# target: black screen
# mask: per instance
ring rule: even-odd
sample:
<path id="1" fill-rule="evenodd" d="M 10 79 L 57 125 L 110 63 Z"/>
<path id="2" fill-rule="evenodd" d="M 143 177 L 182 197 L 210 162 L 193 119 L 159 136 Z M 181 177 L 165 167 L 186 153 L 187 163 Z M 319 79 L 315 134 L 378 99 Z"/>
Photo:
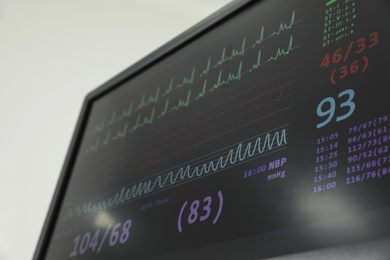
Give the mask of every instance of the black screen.
<path id="1" fill-rule="evenodd" d="M 255 259 L 350 243 L 358 243 L 389 236 L 390 132 L 390 116 L 387 75 L 390 40 L 390 5 L 388 1 L 339 0 L 307 1 L 268 0 L 249 4 L 205 30 L 160 59 L 130 75 L 124 82 L 92 100 L 81 139 L 47 250 L 46 259 Z"/>

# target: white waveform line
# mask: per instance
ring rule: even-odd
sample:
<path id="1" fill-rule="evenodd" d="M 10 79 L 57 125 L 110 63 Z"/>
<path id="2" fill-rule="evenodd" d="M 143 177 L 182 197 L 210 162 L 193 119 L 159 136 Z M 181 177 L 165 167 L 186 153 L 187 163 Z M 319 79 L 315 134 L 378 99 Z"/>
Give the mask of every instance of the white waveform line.
<path id="1" fill-rule="evenodd" d="M 239 143 L 235 148 L 232 148 L 222 154 L 214 155 L 213 159 L 207 156 L 203 156 L 203 162 L 194 163 L 196 166 L 189 164 L 185 164 L 186 166 L 177 167 L 165 173 L 154 176 L 123 188 L 110 197 L 101 201 L 95 203 L 91 202 L 86 203 L 81 206 L 77 206 L 73 208 L 69 208 L 62 220 L 85 214 L 93 214 L 103 210 L 129 202 L 133 200 L 147 195 L 153 193 L 170 188 L 184 182 L 199 178 L 208 174 L 216 173 L 230 166 L 236 165 L 257 155 L 259 156 L 268 151 L 279 148 L 287 144 L 287 129 L 274 132 L 272 138 L 270 132 L 266 133 L 263 142 L 261 135 L 256 138 L 254 142 L 250 141 L 246 144 Z M 243 153 L 243 146 L 246 146 Z"/>

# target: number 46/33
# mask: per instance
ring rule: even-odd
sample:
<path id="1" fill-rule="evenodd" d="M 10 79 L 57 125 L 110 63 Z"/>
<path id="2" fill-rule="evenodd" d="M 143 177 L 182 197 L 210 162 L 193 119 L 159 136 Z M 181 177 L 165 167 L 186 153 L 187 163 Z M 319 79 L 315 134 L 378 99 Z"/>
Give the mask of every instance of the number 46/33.
<path id="1" fill-rule="evenodd" d="M 351 89 L 347 89 L 339 93 L 337 97 L 337 102 L 335 98 L 332 97 L 328 97 L 324 99 L 318 104 L 316 112 L 318 117 L 323 118 L 327 118 L 317 125 L 317 129 L 325 126 L 333 119 L 337 109 L 343 109 L 343 114 L 336 117 L 336 122 L 338 122 L 346 119 L 353 114 L 356 107 L 354 101 L 355 92 Z M 338 106 L 335 103 L 339 103 Z"/>

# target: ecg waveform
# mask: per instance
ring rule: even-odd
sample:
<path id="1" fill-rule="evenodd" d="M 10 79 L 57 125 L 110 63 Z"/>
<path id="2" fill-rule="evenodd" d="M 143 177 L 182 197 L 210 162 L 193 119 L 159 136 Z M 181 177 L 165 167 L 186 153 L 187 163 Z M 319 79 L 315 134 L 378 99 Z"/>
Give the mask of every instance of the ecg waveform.
<path id="1" fill-rule="evenodd" d="M 173 156 L 180 154 L 194 147 L 231 134 L 244 128 L 250 128 L 265 119 L 288 110 L 292 107 L 289 105 L 277 104 L 289 98 L 293 95 L 292 88 L 295 81 L 294 80 L 281 84 L 277 85 L 269 83 L 279 80 L 295 70 L 294 68 L 289 70 L 262 82 L 254 86 L 249 86 L 235 95 L 231 95 L 220 101 L 195 112 L 188 116 L 178 119 L 175 123 L 164 128 L 158 128 L 150 134 L 148 142 L 141 147 L 135 150 L 130 148 L 131 144 L 116 149 L 111 153 L 103 154 L 99 162 L 79 170 L 88 175 L 88 180 L 92 181 L 95 185 L 88 184 L 88 188 L 92 189 L 97 186 L 102 185 L 107 185 L 102 183 L 103 179 L 107 180 L 104 176 L 111 175 L 116 171 L 115 178 L 120 178 L 123 174 L 127 174 L 120 169 L 118 162 L 125 160 L 129 163 L 134 162 L 137 166 L 132 168 L 133 171 L 141 171 L 145 167 L 150 167 L 154 163 L 158 163 L 162 160 L 167 160 Z M 149 154 L 151 159 L 155 155 L 159 154 L 154 161 L 150 161 L 140 164 L 139 162 L 144 161 L 145 154 Z M 230 104 L 229 107 L 222 110 L 214 110 L 226 104 Z M 185 144 L 189 142 L 193 144 L 189 146 Z M 261 89 L 269 89 L 267 92 Z M 203 115 L 208 115 L 206 119 Z M 108 177 L 112 181 L 113 177 Z M 242 97 L 246 97 L 244 101 Z"/>
<path id="2" fill-rule="evenodd" d="M 94 127 L 90 132 L 90 134 L 94 134 L 100 132 L 109 127 L 116 122 L 132 116 L 148 106 L 158 103 L 163 98 L 167 97 L 165 104 L 165 110 L 160 113 L 156 118 L 160 118 L 166 115 L 170 112 L 177 110 L 182 107 L 188 107 L 190 103 L 188 100 L 180 100 L 170 108 L 167 107 L 170 105 L 169 95 L 175 90 L 194 84 L 196 80 L 203 78 L 212 70 L 216 69 L 226 62 L 230 62 L 237 57 L 244 57 L 249 49 L 253 49 L 260 45 L 265 41 L 271 38 L 279 35 L 284 31 L 292 29 L 301 20 L 296 20 L 296 14 L 294 9 L 291 15 L 289 23 L 280 23 L 278 30 L 274 31 L 266 36 L 264 24 L 261 27 L 260 34 L 253 44 L 247 45 L 247 40 L 244 38 L 239 49 L 233 49 L 229 56 L 227 53 L 226 46 L 222 51 L 221 56 L 212 66 L 212 59 L 210 56 L 207 60 L 207 64 L 200 74 L 196 75 L 196 67 L 193 68 L 190 75 L 185 77 L 175 85 L 173 76 L 168 86 L 164 92 L 159 85 L 154 94 L 150 95 L 143 93 L 138 104 L 131 102 L 127 108 L 118 113 L 115 109 L 111 115 L 110 119 L 103 118 L 99 124 Z M 151 124 L 155 121 L 149 116 L 139 114 L 135 115 L 137 118 L 137 124 L 131 128 L 131 133 L 132 132 L 147 124 Z M 279 49 L 274 56 L 270 57 L 267 61 L 277 60 L 281 56 L 287 55 L 296 48 L 289 46 L 288 50 Z M 203 84 L 203 90 L 191 101 L 198 100 L 205 96 L 207 92 L 206 89 L 207 79 L 204 79 Z M 218 89 L 218 86 L 225 85 L 233 79 L 237 80 L 238 75 L 235 76 L 231 75 L 231 77 L 221 81 L 213 87 Z M 260 67 L 260 60 L 252 68 L 242 74 L 250 72 Z M 87 152 L 96 151 L 96 149 L 87 149 Z M 261 49 L 259 52 L 259 57 L 261 54 Z M 292 37 L 290 41 L 292 45 Z M 143 117 L 143 119 L 139 118 L 138 117 Z"/>
<path id="3" fill-rule="evenodd" d="M 80 206 L 69 208 L 62 220 L 86 214 L 94 214 L 99 211 L 118 206 L 139 198 L 177 186 L 221 171 L 248 161 L 285 148 L 287 147 L 287 126 L 283 126 L 278 128 L 243 141 L 238 143 L 200 157 L 191 161 L 160 173 L 138 182 L 127 185 L 112 194 L 109 198 L 96 202 L 88 202 Z"/>
<path id="4" fill-rule="evenodd" d="M 166 99 L 164 107 L 161 111 L 157 111 L 157 107 L 153 107 L 149 114 L 143 116 L 139 112 L 135 124 L 129 125 L 129 122 L 125 122 L 121 130 L 119 130 L 115 133 L 112 133 L 111 129 L 108 130 L 106 136 L 102 139 L 98 136 L 94 144 L 90 145 L 86 151 L 86 153 L 95 152 L 100 148 L 104 147 L 110 143 L 126 137 L 129 134 L 147 125 L 152 125 L 155 121 L 164 117 L 172 112 L 180 109 L 189 107 L 191 103 L 197 101 L 205 96 L 234 81 L 239 81 L 245 74 L 250 73 L 258 69 L 262 66 L 270 62 L 278 60 L 280 57 L 289 55 L 294 50 L 300 46 L 298 45 L 294 45 L 293 36 L 291 35 L 286 48 L 278 48 L 275 53 L 263 62 L 261 49 L 259 50 L 256 63 L 251 66 L 247 70 L 243 70 L 243 63 L 241 60 L 236 72 L 231 72 L 224 76 L 222 69 L 219 72 L 217 81 L 208 88 L 208 84 L 207 79 L 204 81 L 202 89 L 199 93 L 194 95 L 192 89 L 189 89 L 184 99 L 179 99 L 178 102 L 170 106 L 170 98 Z M 128 114 L 132 106 L 124 113 Z"/>

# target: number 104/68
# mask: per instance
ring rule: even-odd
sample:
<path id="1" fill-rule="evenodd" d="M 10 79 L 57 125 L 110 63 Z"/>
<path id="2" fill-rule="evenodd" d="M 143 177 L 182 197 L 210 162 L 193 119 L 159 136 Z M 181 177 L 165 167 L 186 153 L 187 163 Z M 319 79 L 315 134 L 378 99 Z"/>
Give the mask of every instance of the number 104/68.
<path id="1" fill-rule="evenodd" d="M 108 240 L 109 246 L 112 247 L 118 243 L 123 244 L 128 240 L 130 233 L 130 229 L 132 225 L 132 221 L 133 220 L 129 219 L 123 223 L 117 223 L 111 230 L 111 224 L 107 227 L 102 236 L 101 235 L 101 230 L 97 229 L 93 235 L 89 232 L 87 232 L 83 235 L 78 235 L 74 240 L 74 246 L 73 250 L 70 254 L 70 257 L 74 257 L 78 255 L 82 255 L 88 251 L 94 251 L 99 254 L 101 249 L 104 243 Z"/>

